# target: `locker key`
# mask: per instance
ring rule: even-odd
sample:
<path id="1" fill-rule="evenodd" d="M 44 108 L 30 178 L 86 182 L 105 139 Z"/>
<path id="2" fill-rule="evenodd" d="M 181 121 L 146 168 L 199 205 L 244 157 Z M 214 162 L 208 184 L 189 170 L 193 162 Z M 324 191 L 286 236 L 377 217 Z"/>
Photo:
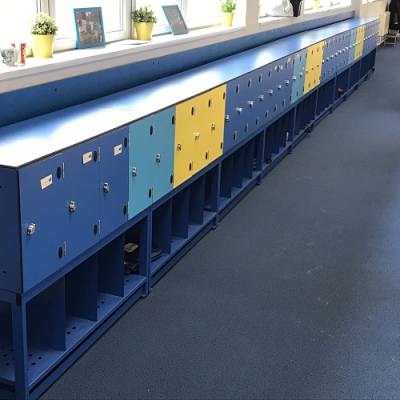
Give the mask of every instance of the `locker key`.
<path id="1" fill-rule="evenodd" d="M 36 229 L 36 224 L 34 223 L 32 223 L 28 225 L 27 230 L 27 234 L 28 236 L 32 236 L 35 233 Z"/>
<path id="2" fill-rule="evenodd" d="M 252 108 L 254 105 L 254 101 L 250 100 L 247 102 L 250 108 Z"/>
<path id="3" fill-rule="evenodd" d="M 155 158 L 157 163 L 160 163 L 161 161 L 161 154 L 156 154 L 156 158 Z"/>
<path id="4" fill-rule="evenodd" d="M 138 168 L 134 167 L 132 169 L 132 176 L 137 176 L 137 169 Z"/>
<path id="5" fill-rule="evenodd" d="M 239 114 L 243 112 L 243 108 L 239 107 L 237 107 L 236 110 Z"/>
<path id="6" fill-rule="evenodd" d="M 72 200 L 69 203 L 68 208 L 70 213 L 74 213 L 76 210 L 76 202 Z"/>
<path id="7" fill-rule="evenodd" d="M 109 185 L 107 182 L 103 184 L 103 192 L 105 193 L 109 193 L 110 189 Z"/>

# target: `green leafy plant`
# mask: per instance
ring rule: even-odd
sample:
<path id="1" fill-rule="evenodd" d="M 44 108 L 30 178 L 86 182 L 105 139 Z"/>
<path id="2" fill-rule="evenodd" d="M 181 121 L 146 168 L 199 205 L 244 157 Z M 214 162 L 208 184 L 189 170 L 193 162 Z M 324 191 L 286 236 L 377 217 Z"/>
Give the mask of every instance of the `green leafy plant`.
<path id="1" fill-rule="evenodd" d="M 132 18 L 135 23 L 156 23 L 157 19 L 153 10 L 150 6 L 145 6 L 139 8 L 132 12 Z"/>
<path id="2" fill-rule="evenodd" d="M 36 16 L 31 28 L 31 33 L 34 35 L 55 35 L 58 29 L 55 19 L 46 14 L 42 13 L 41 13 Z"/>
<path id="3" fill-rule="evenodd" d="M 225 13 L 231 13 L 235 11 L 236 9 L 237 3 L 236 5 L 236 0 L 226 0 L 221 3 L 221 11 Z"/>

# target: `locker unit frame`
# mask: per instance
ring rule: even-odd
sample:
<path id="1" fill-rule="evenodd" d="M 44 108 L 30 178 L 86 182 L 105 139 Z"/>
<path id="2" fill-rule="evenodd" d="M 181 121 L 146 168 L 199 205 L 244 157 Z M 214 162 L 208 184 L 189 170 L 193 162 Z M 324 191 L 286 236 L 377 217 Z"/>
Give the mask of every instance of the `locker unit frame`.
<path id="1" fill-rule="evenodd" d="M 145 297 L 166 272 L 232 209 L 249 190 L 256 185 L 312 130 L 314 126 L 345 98 L 353 89 L 350 85 L 350 69 L 354 62 L 348 65 L 331 80 L 322 83 L 265 123 L 261 124 L 242 141 L 231 148 L 221 156 L 111 233 L 64 267 L 25 293 L 16 293 L 0 290 L 0 318 L 5 318 L 8 335 L 12 337 L 12 347 L 15 355 L 14 370 L 14 381 L 7 382 L 0 394 L 6 398 L 36 398 L 71 365 L 131 306 L 141 298 Z M 120 267 L 110 277 L 103 264 L 98 262 L 100 253 L 104 259 L 121 266 L 121 247 L 126 241 L 122 239 L 126 233 L 133 232 L 140 237 L 141 259 L 139 274 L 131 289 L 125 292 L 124 273 Z M 69 294 L 81 281 L 86 282 L 84 287 L 96 294 L 96 301 L 105 293 L 110 295 L 99 299 L 107 304 L 107 298 L 114 299 L 108 310 L 94 321 L 97 307 L 92 297 L 85 295 L 77 304 Z M 44 370 L 32 377 L 28 376 L 27 364 L 34 362 L 33 369 L 38 369 L 39 357 L 43 357 L 42 353 L 30 351 L 38 337 L 44 340 L 50 354 L 58 351 L 57 362 L 49 361 Z M 47 337 L 41 337 L 42 332 L 35 317 L 40 311 L 46 298 L 52 299 L 53 307 L 50 315 L 58 329 Z M 364 68 L 358 68 L 358 79 L 354 79 L 354 86 L 369 78 L 374 69 L 376 49 L 366 52 L 365 47 L 361 62 Z M 91 322 L 91 327 L 69 347 L 66 343 L 73 330 L 80 328 L 72 323 L 76 314 Z M 335 94 L 343 79 L 348 85 L 343 95 L 337 98 L 333 95 L 330 102 L 322 91 L 326 84 L 332 86 Z M 273 134 L 277 151 L 270 160 L 266 158 L 267 130 L 273 126 Z M 163 253 L 159 259 L 150 260 L 154 242 L 162 247 Z M 287 128 L 287 135 L 282 135 L 281 126 Z M 64 317 L 59 311 L 67 304 Z M 303 110 L 307 110 L 307 119 L 302 118 Z M 164 227 L 159 222 L 168 223 Z M 97 286 L 92 284 L 97 280 Z"/>

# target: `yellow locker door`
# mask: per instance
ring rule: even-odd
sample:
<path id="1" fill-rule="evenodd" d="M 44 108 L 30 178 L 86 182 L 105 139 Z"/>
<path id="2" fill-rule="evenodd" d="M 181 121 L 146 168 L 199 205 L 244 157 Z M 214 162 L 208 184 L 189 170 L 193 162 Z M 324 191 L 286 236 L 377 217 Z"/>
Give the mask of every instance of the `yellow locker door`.
<path id="1" fill-rule="evenodd" d="M 304 94 L 310 91 L 314 88 L 319 85 L 322 68 L 323 50 L 324 42 L 320 42 L 313 45 L 308 48 L 307 52 L 306 73 L 304 89 Z"/>
<path id="2" fill-rule="evenodd" d="M 357 59 L 362 56 L 364 43 L 365 30 L 365 26 L 360 26 L 362 27 L 357 28 L 356 41 L 355 55 L 355 59 Z"/>
<path id="3" fill-rule="evenodd" d="M 206 128 L 206 121 L 209 113 L 208 110 L 208 103 L 209 97 L 208 93 L 204 93 L 192 99 L 192 103 L 195 110 L 195 117 L 193 123 L 192 129 L 193 135 L 193 173 L 196 173 L 202 170 L 208 163 L 208 155 L 207 142 L 208 140 Z"/>
<path id="4" fill-rule="evenodd" d="M 175 138 L 174 161 L 174 188 L 181 184 L 191 177 L 193 173 L 194 145 L 194 132 L 193 128 L 196 120 L 196 108 L 192 99 L 181 103 L 176 106 L 176 121 Z"/>
<path id="5" fill-rule="evenodd" d="M 226 85 L 222 85 L 207 93 L 208 97 L 207 104 L 207 116 L 204 120 L 205 125 L 204 129 L 206 133 L 206 147 L 208 155 L 208 160 L 207 164 L 215 160 L 223 154 L 224 127 L 225 115 L 226 93 Z"/>
<path id="6" fill-rule="evenodd" d="M 316 45 L 315 62 L 314 71 L 314 75 L 313 79 L 314 87 L 318 86 L 320 84 L 322 69 L 323 54 L 324 48 L 324 42 L 321 42 L 317 44 Z"/>

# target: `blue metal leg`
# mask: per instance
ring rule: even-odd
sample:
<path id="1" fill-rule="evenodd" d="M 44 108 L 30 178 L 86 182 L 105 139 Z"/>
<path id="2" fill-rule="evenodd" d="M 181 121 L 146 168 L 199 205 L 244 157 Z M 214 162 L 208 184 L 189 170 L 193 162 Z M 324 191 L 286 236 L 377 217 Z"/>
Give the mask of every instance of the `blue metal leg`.
<path id="1" fill-rule="evenodd" d="M 27 366 L 27 359 L 26 357 L 28 353 L 27 336 L 26 313 L 26 304 L 18 299 L 18 294 L 17 296 L 17 301 L 12 304 L 12 326 L 13 346 L 15 361 L 15 383 L 16 398 L 20 400 L 29 398 L 29 390 Z"/>

